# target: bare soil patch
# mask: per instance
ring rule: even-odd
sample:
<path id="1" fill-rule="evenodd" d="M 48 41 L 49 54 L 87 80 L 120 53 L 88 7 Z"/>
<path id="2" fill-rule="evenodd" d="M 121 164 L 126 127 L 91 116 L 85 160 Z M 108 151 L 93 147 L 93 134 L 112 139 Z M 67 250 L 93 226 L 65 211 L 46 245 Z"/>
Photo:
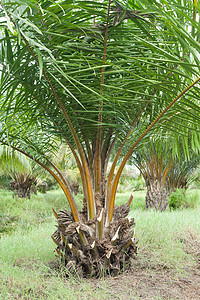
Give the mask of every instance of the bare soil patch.
<path id="1" fill-rule="evenodd" d="M 152 253 L 148 253 L 140 249 L 140 254 L 133 262 L 131 271 L 125 272 L 115 277 L 107 277 L 101 280 L 91 279 L 91 283 L 93 287 L 93 290 L 97 291 L 99 295 L 101 289 L 103 294 L 110 299 L 121 299 L 119 300 L 128 299 L 142 299 L 147 300 L 154 299 L 169 299 L 192 300 L 200 300 L 200 241 L 197 241 L 196 236 L 191 234 L 189 238 L 183 240 L 185 252 L 193 256 L 195 262 L 193 267 L 186 264 L 186 268 L 181 271 L 183 272 L 178 272 L 159 263 L 153 260 L 153 264 L 149 265 L 150 258 L 152 259 Z M 99 296 L 95 299 L 100 299 Z M 104 300 L 104 297 L 100 298 Z"/>
<path id="2" fill-rule="evenodd" d="M 190 271 L 190 273 L 185 276 L 174 277 L 172 272 L 168 271 L 164 271 L 153 269 L 147 269 L 139 267 L 135 267 L 131 272 L 123 274 L 113 278 L 108 278 L 103 281 L 93 281 L 93 284 L 96 289 L 102 289 L 108 294 L 110 299 L 177 299 L 192 299 L 196 300 L 200 299 L 200 272 L 195 269 Z"/>

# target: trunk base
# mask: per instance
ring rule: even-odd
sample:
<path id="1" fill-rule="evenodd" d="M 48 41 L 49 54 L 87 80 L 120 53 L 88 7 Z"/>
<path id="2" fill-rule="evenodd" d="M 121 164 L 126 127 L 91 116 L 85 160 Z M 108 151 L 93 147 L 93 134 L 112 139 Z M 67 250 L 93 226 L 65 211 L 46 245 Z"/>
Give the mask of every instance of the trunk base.
<path id="1" fill-rule="evenodd" d="M 153 208 L 157 210 L 163 211 L 167 209 L 168 209 L 169 205 L 168 200 L 170 194 L 169 192 L 164 190 L 165 189 L 154 189 L 148 190 L 147 188 L 146 201 L 146 208 Z"/>
<path id="2" fill-rule="evenodd" d="M 130 209 L 128 205 L 121 205 L 120 207 L 116 206 L 114 212 L 112 221 L 110 225 L 101 231 L 98 230 L 99 223 L 99 218 L 94 218 L 89 221 L 85 221 L 85 214 L 81 214 L 81 222 L 74 222 L 71 212 L 65 211 L 60 211 L 57 215 L 58 228 L 52 236 L 53 241 L 57 244 L 57 249 L 55 250 L 60 257 L 66 269 L 66 276 L 69 271 L 72 275 L 101 277 L 107 274 L 116 276 L 122 270 L 130 268 L 131 258 L 135 258 L 137 251 L 137 243 L 133 237 L 135 224 L 134 219 L 128 219 L 127 216 Z M 102 232 L 101 237 L 99 237 L 99 232 Z"/>

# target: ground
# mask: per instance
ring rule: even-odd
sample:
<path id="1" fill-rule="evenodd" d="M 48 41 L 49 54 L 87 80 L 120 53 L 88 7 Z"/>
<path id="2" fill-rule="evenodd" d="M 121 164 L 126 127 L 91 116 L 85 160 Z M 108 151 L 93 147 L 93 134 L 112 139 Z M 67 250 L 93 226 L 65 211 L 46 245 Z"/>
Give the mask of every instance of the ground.
<path id="1" fill-rule="evenodd" d="M 144 192 L 138 193 L 132 206 L 130 215 L 136 219 L 136 239 L 139 239 L 139 249 L 137 258 L 133 260 L 131 270 L 123 272 L 117 276 L 113 277 L 108 276 L 100 279 L 90 278 L 79 278 L 71 276 L 67 278 L 62 270 L 58 270 L 54 250 L 55 246 L 50 237 L 54 231 L 56 223 L 51 211 L 52 203 L 56 209 L 66 207 L 60 192 L 55 191 L 44 195 L 40 194 L 30 200 L 16 199 L 4 192 L 0 193 L 0 221 L 0 227 L 2 231 L 0 235 L 0 299 L 5 300 L 19 299 L 30 300 L 38 299 L 43 300 L 109 299 L 145 299 L 161 299 L 200 300 L 200 294 L 200 208 L 199 204 L 200 190 L 197 195 L 198 202 L 195 207 L 163 212 L 159 212 L 152 210 L 145 210 Z M 118 204 L 126 202 L 127 195 L 120 194 Z M 188 195 L 192 198 L 193 191 L 188 191 Z"/>
<path id="2" fill-rule="evenodd" d="M 73 282 L 73 287 L 75 291 L 78 290 L 77 299 L 117 299 L 121 300 L 134 299 L 142 299 L 146 300 L 165 299 L 196 300 L 200 299 L 200 242 L 193 234 L 189 234 L 189 238 L 181 239 L 185 252 L 193 257 L 194 261 L 193 265 L 185 263 L 181 271 L 178 272 L 172 268 L 168 267 L 164 264 L 152 259 L 152 253 L 142 249 L 139 250 L 138 257 L 132 261 L 132 266 L 131 270 L 123 272 L 117 276 L 113 277 L 108 276 L 102 279 L 93 279 L 95 278 L 86 279 L 90 285 L 90 290 L 84 290 L 84 296 L 80 296 L 80 285 L 84 283 L 80 279 L 76 279 Z M 55 260 L 50 267 L 55 268 Z M 70 279 L 65 279 L 66 282 Z"/>
<path id="3" fill-rule="evenodd" d="M 79 279 L 73 280 L 73 287 L 74 291 L 78 290 L 77 295 L 77 299 L 117 299 L 121 300 L 136 299 L 152 300 L 159 299 L 165 299 L 196 300 L 200 299 L 200 264 L 193 268 L 182 270 L 181 274 L 178 274 L 171 269 L 165 268 L 165 266 L 159 265 L 155 265 L 150 267 L 148 262 L 150 253 L 149 254 L 145 253 L 141 250 L 139 255 L 132 263 L 132 269 L 128 271 L 123 272 L 117 276 L 113 277 L 108 276 L 102 279 L 87 279 L 90 284 L 90 290 L 84 290 L 84 295 L 80 296 L 80 288 L 81 284 L 85 284 Z M 200 259 L 200 253 L 195 253 L 196 259 Z M 54 268 L 54 262 L 51 267 Z M 71 279 L 65 279 L 66 282 Z M 76 298 L 76 293 L 74 295 Z"/>
<path id="4" fill-rule="evenodd" d="M 109 299 L 142 299 L 146 300 L 155 299 L 179 299 L 183 300 L 188 299 L 193 299 L 195 300 L 200 299 L 200 270 L 196 269 L 190 270 L 187 275 L 176 277 L 174 277 L 173 273 L 169 270 L 149 269 L 147 263 L 141 264 L 136 260 L 135 264 L 133 269 L 127 273 L 120 275 L 116 277 L 107 279 L 102 282 L 103 283 L 93 280 L 94 289 L 102 289 L 106 291 L 109 295 Z M 106 288 L 104 287 L 105 285 L 104 281 L 106 282 Z"/>
<path id="5" fill-rule="evenodd" d="M 61 279 L 67 290 L 70 284 L 71 295 L 70 299 L 113 299 L 126 300 L 130 299 L 134 300 L 137 299 L 150 300 L 165 299 L 196 300 L 200 299 L 200 269 L 199 267 L 186 270 L 180 274 L 174 273 L 173 269 L 166 269 L 160 265 L 149 267 L 147 253 L 142 253 L 141 250 L 139 257 L 133 261 L 132 269 L 117 276 L 113 277 L 106 277 L 101 279 L 89 278 L 91 279 L 73 278 L 68 278 L 62 277 Z M 30 287 L 26 292 L 11 295 L 7 298 L 1 298 L 5 299 L 56 299 L 53 295 L 47 298 L 43 290 L 38 290 L 36 295 Z M 48 264 L 51 269 L 46 270 L 43 275 L 51 281 L 55 276 L 54 269 L 55 271 L 55 260 Z M 19 262 L 18 267 L 25 267 L 31 271 L 32 266 L 27 264 L 26 267 L 22 262 L 21 266 Z M 61 276 L 58 272 L 56 276 L 60 277 Z M 59 296 L 57 299 L 62 299 Z"/>

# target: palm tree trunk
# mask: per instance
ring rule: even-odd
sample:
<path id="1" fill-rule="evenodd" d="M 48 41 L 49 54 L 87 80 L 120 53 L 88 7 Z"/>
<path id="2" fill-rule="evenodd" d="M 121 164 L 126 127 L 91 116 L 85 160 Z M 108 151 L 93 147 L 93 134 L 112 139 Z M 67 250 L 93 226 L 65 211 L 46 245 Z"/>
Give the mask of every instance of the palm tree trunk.
<path id="1" fill-rule="evenodd" d="M 153 208 L 157 210 L 161 210 L 162 211 L 167 209 L 169 205 L 168 201 L 169 195 L 170 197 L 170 192 L 163 187 L 158 180 L 154 180 L 154 182 L 153 183 L 152 181 L 150 185 L 148 181 L 148 185 L 146 182 L 147 187 L 146 202 L 146 208 Z"/>

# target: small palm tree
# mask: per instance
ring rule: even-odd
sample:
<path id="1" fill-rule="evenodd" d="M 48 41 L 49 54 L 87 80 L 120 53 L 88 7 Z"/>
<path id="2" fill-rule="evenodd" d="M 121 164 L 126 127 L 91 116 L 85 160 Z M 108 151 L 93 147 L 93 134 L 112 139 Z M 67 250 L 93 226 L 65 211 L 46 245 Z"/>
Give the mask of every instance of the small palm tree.
<path id="1" fill-rule="evenodd" d="M 0 145 L 0 175 L 8 175 L 13 176 L 11 175 L 17 172 L 23 173 L 22 172 L 32 173 L 32 169 L 31 160 L 29 159 L 25 156 L 18 152 L 14 151 L 13 150 L 12 148 L 4 145 Z"/>
<path id="2" fill-rule="evenodd" d="M 104 272 L 114 274 L 130 263 L 130 257 L 134 257 L 137 251 L 137 244 L 134 238 L 134 220 L 127 218 L 129 211 L 129 202 L 119 207 L 115 206 L 115 198 L 120 177 L 126 163 L 141 141 L 146 142 L 154 133 L 164 137 L 170 131 L 171 137 L 176 138 L 176 146 L 179 142 L 179 133 L 184 131 L 184 143 L 192 131 L 195 148 L 199 141 L 199 80 L 199 42 L 198 25 L 195 15 L 190 18 L 191 9 L 197 10 L 199 5 L 187 2 L 176 6 L 175 2 L 165 3 L 142 1 L 105 1 L 63 1 L 55 2 L 26 1 L 1 1 L 0 15 L 1 19 L 1 49 L 0 53 L 1 73 L 0 89 L 1 93 L 0 142 L 11 147 L 32 159 L 53 176 L 63 189 L 72 211 L 53 212 L 58 222 L 58 228 L 52 237 L 57 246 L 56 251 L 62 258 L 68 270 L 75 268 L 81 274 L 90 274 L 101 277 Z M 68 145 L 76 161 L 81 177 L 84 197 L 82 211 L 78 211 L 68 180 L 51 158 L 58 150 L 59 140 Z M 108 162 L 114 146 L 120 144 L 117 150 L 107 181 L 106 176 Z M 122 154 L 120 166 L 114 177 L 115 168 Z M 192 28 L 192 34 L 187 28 Z"/>
<path id="3" fill-rule="evenodd" d="M 10 184 L 16 195 L 17 194 L 19 198 L 24 198 L 28 197 L 30 200 L 31 193 L 32 191 L 35 195 L 37 192 L 36 188 L 37 182 L 36 177 L 27 173 L 23 172 L 24 173 L 15 173 L 13 177 L 13 181 Z"/>
<path id="4" fill-rule="evenodd" d="M 23 155 L 19 153 L 14 152 L 11 148 L 4 145 L 5 146 L 0 146 L 0 165 L 1 175 L 8 176 L 13 180 L 10 184 L 10 185 L 14 191 L 15 194 L 22 198 L 30 197 L 31 192 L 37 193 L 36 192 L 36 186 L 37 182 L 36 178 L 32 173 L 32 168 L 31 161 Z"/>

